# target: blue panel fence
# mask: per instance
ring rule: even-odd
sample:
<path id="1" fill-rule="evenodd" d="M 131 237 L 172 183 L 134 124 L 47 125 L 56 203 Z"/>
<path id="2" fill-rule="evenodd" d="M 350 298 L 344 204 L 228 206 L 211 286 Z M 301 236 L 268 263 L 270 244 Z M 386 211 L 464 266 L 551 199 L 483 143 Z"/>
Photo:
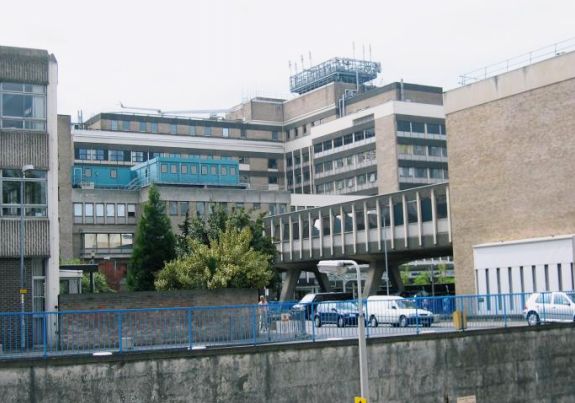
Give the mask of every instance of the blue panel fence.
<path id="1" fill-rule="evenodd" d="M 362 319 L 355 300 L 314 303 L 310 307 L 310 315 L 304 310 L 292 310 L 293 302 L 275 302 L 265 306 L 258 305 L 83 311 L 18 313 L 0 313 L 0 359 L 24 357 L 47 357 L 51 356 L 104 353 L 122 354 L 133 351 L 179 349 L 196 349 L 302 341 L 316 341 L 357 337 L 357 327 Z M 568 293 L 555 292 L 551 293 L 454 296 L 406 298 L 379 296 L 370 297 L 364 301 L 364 319 L 367 325 L 367 337 L 372 337 L 474 330 L 487 328 L 532 325 L 550 322 L 573 322 L 575 315 L 574 297 Z"/>

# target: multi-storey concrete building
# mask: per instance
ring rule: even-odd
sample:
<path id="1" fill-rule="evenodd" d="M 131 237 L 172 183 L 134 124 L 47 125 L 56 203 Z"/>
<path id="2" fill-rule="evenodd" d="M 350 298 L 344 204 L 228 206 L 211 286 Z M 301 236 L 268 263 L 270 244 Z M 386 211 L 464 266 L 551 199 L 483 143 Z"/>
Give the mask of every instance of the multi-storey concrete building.
<path id="1" fill-rule="evenodd" d="M 272 215 L 336 202 L 338 197 L 349 200 L 447 180 L 446 140 L 441 88 L 403 83 L 393 83 L 379 88 L 366 85 L 367 81 L 375 78 L 380 64 L 347 59 L 334 59 L 292 77 L 292 90 L 301 95 L 287 100 L 257 97 L 228 110 L 224 117 L 215 115 L 201 119 L 158 113 L 101 113 L 63 133 L 61 142 L 70 156 L 66 182 L 72 203 L 62 229 L 65 257 L 75 256 L 100 261 L 111 271 L 125 270 L 130 253 L 139 207 L 147 198 L 147 183 L 152 179 L 157 182 L 175 231 L 187 212 L 204 215 L 212 201 L 230 207 L 258 208 Z"/>
<path id="2" fill-rule="evenodd" d="M 56 105 L 57 65 L 55 58 L 44 50 L 0 47 L 0 187 L 2 191 L 0 202 L 0 266 L 2 277 L 0 288 L 0 311 L 20 311 L 23 303 L 26 312 L 57 309 L 59 240 L 58 211 L 58 138 Z M 42 318 L 34 319 L 34 326 L 42 326 Z M 27 332 L 31 332 L 33 326 L 26 325 Z M 23 252 L 23 269 L 19 264 Z M 20 232 L 23 224 L 24 233 Z"/>
<path id="3" fill-rule="evenodd" d="M 458 292 L 489 294 L 575 289 L 575 274 L 573 265 L 575 252 L 575 183 L 573 179 L 575 175 L 575 116 L 573 112 L 575 85 L 575 51 L 449 91 L 445 94 L 450 162 L 450 194 L 456 283 Z"/>

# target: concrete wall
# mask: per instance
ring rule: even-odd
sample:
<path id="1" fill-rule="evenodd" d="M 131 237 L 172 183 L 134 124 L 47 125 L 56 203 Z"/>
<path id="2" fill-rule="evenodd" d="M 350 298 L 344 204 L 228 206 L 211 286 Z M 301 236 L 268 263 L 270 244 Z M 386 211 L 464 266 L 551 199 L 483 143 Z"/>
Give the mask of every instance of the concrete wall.
<path id="1" fill-rule="evenodd" d="M 574 103 L 575 83 L 575 52 L 574 52 L 445 93 L 447 123 L 453 241 L 457 293 L 466 294 L 475 292 L 473 246 L 486 243 L 571 234 L 575 232 L 575 181 L 575 142 L 572 137 L 575 127 Z"/>
<path id="2" fill-rule="evenodd" d="M 27 360 L 4 362 L 0 369 L 0 392 L 4 402 L 51 402 L 76 401 L 105 402 L 272 402 L 279 403 L 304 402 L 327 403 L 352 402 L 359 390 L 357 347 L 355 340 L 299 344 L 158 353 L 154 352 L 107 357 L 61 357 L 48 360 Z M 372 339 L 368 341 L 368 360 L 371 403 L 428 402 L 456 402 L 459 397 L 475 396 L 477 402 L 572 402 L 575 394 L 573 360 L 575 356 L 572 340 L 573 325 L 551 325 L 542 327 L 481 330 L 465 333 L 438 334 Z"/>

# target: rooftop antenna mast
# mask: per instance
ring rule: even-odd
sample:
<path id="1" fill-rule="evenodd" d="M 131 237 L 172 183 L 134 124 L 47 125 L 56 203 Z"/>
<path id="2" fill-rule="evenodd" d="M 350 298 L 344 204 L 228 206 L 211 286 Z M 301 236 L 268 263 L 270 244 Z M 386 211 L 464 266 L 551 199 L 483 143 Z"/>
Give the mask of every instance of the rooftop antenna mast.
<path id="1" fill-rule="evenodd" d="M 312 65 L 313 67 L 312 59 L 312 55 L 310 50 L 309 53 L 309 57 L 310 69 L 311 67 Z"/>
<path id="2" fill-rule="evenodd" d="M 300 58 L 302 66 L 302 71 L 305 70 L 304 62 L 304 58 L 303 55 L 300 55 Z"/>
<path id="3" fill-rule="evenodd" d="M 355 42 L 352 42 L 353 54 L 353 59 L 355 59 Z"/>
<path id="4" fill-rule="evenodd" d="M 371 63 L 372 59 L 372 48 L 370 43 L 369 45 L 369 60 Z"/>
<path id="5" fill-rule="evenodd" d="M 292 77 L 292 64 L 290 59 L 289 64 L 290 77 L 291 75 Z"/>

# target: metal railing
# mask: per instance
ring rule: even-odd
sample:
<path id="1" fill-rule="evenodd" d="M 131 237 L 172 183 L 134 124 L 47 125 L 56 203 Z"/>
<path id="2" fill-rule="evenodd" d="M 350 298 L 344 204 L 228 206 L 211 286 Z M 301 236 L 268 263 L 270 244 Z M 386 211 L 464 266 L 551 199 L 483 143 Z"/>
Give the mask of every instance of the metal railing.
<path id="1" fill-rule="evenodd" d="M 575 50 L 575 38 L 568 39 L 509 59 L 460 75 L 460 84 L 463 85 L 478 81 L 522 67 L 569 52 Z"/>
<path id="2" fill-rule="evenodd" d="M 345 338 L 357 338 L 359 314 L 356 300 L 293 305 L 294 302 L 280 302 L 261 305 L 179 308 L 164 308 L 26 313 L 0 313 L 0 359 L 96 354 L 122 354 L 133 351 L 181 349 L 186 350 L 300 341 L 316 341 Z M 478 329 L 533 325 L 550 322 L 574 322 L 575 304 L 572 297 L 562 293 L 536 293 L 536 295 L 517 294 L 423 297 L 401 299 L 397 297 L 377 296 L 365 300 L 365 319 L 368 324 L 367 337 L 375 337 L 474 330 Z"/>

